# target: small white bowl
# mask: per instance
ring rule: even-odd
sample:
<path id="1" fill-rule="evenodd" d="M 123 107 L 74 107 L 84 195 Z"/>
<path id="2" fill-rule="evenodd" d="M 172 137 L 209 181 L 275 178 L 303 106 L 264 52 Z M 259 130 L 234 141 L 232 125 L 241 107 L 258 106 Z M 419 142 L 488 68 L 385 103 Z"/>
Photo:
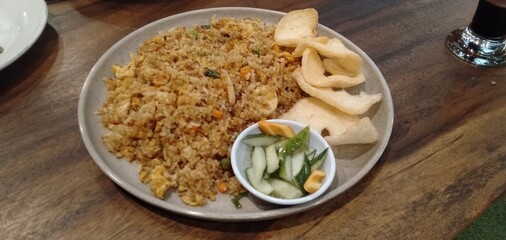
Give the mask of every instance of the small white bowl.
<path id="1" fill-rule="evenodd" d="M 310 134 L 310 141 L 309 145 L 310 149 L 316 149 L 318 153 L 323 151 L 326 148 L 328 148 L 328 152 L 322 168 L 326 175 L 319 190 L 311 194 L 295 199 L 284 199 L 264 194 L 252 187 L 246 176 L 246 170 L 251 164 L 250 154 L 252 147 L 242 142 L 242 139 L 248 135 L 261 133 L 257 123 L 255 123 L 241 132 L 235 140 L 231 152 L 231 162 L 233 170 L 237 178 L 246 189 L 255 196 L 265 201 L 280 205 L 291 205 L 302 204 L 313 200 L 317 198 L 327 191 L 331 184 L 335 176 L 336 170 L 336 164 L 334 154 L 331 148 L 323 137 L 315 131 L 311 129 Z M 306 126 L 294 121 L 279 119 L 272 119 L 266 121 L 290 125 L 296 134 Z"/>

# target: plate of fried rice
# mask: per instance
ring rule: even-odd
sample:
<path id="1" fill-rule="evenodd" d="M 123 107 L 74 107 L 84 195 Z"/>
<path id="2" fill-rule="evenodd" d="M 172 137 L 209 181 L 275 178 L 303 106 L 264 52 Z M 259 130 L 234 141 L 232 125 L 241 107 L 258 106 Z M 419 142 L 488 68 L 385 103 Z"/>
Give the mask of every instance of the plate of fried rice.
<path id="1" fill-rule="evenodd" d="M 350 49 L 363 58 L 362 71 L 368 80 L 354 89 L 383 94 L 383 100 L 366 113 L 378 131 L 379 139 L 373 144 L 335 146 L 337 166 L 336 178 L 327 192 L 315 200 L 306 204 L 284 207 L 265 203 L 247 194 L 235 177 L 227 162 L 234 139 L 244 129 L 260 120 L 275 118 L 286 112 L 305 95 L 291 75 L 301 61 L 285 53 L 287 49 L 275 45 L 273 37 L 276 25 L 286 13 L 256 8 L 228 7 L 197 10 L 163 18 L 138 29 L 117 42 L 98 60 L 86 79 L 79 99 L 78 118 L 83 141 L 92 158 L 103 172 L 118 185 L 141 200 L 170 212 L 201 219 L 236 222 L 272 219 L 306 211 L 334 198 L 354 185 L 368 173 L 379 159 L 387 145 L 393 126 L 393 104 L 386 81 L 373 61 L 359 48 L 340 34 L 322 25 L 317 26 L 319 35 L 338 38 Z M 277 107 L 266 112 L 267 104 L 274 94 L 277 98 Z"/>

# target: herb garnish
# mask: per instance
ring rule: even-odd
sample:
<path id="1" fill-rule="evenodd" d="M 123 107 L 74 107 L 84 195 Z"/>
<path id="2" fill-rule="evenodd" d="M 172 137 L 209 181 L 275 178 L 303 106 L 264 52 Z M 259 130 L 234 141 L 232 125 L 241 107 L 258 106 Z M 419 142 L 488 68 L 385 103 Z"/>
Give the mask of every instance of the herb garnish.
<path id="1" fill-rule="evenodd" d="M 249 193 L 247 192 L 242 192 L 237 195 L 231 200 L 235 207 L 238 209 L 242 208 L 242 205 L 240 203 L 240 199 L 241 199 L 247 195 Z"/>
<path id="2" fill-rule="evenodd" d="M 198 32 L 194 29 L 190 30 L 189 29 L 188 33 L 193 41 L 194 40 L 198 37 Z"/>
<path id="3" fill-rule="evenodd" d="M 258 47 L 255 47 L 252 51 L 252 53 L 258 56 L 259 58 L 260 54 L 260 51 Z"/>
<path id="4" fill-rule="evenodd" d="M 211 69 L 207 69 L 204 73 L 205 76 L 210 77 L 214 79 L 216 79 L 220 78 L 220 76 L 219 72 L 216 71 Z"/>

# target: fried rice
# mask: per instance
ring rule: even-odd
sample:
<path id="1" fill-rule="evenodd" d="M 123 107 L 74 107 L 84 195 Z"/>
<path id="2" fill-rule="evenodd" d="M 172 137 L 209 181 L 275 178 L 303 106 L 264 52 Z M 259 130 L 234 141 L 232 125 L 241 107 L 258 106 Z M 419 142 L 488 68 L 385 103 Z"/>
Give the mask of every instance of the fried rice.
<path id="1" fill-rule="evenodd" d="M 162 199 L 173 193 L 177 192 L 184 203 L 195 206 L 205 205 L 208 200 L 215 200 L 218 192 L 235 195 L 244 190 L 228 167 L 220 164 L 228 159 L 233 141 L 240 131 L 260 120 L 274 118 L 287 111 L 303 94 L 291 74 L 300 64 L 300 60 L 292 57 L 288 52 L 274 44 L 273 36 L 275 27 L 254 19 L 223 19 L 212 19 L 209 25 L 202 25 L 191 28 L 179 27 L 159 34 L 145 41 L 139 48 L 137 53 L 132 53 L 129 64 L 112 66 L 113 76 L 105 80 L 107 91 L 106 100 L 99 112 L 103 124 L 110 130 L 102 138 L 108 149 L 118 157 L 137 162 L 139 166 L 139 179 L 150 187 L 155 196 Z"/>

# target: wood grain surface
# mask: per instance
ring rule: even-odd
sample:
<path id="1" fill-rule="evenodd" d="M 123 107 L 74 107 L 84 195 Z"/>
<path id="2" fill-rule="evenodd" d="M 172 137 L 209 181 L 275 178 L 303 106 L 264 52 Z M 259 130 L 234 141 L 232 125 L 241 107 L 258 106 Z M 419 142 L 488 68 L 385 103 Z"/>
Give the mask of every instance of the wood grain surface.
<path id="1" fill-rule="evenodd" d="M 108 0 L 73 0 L 48 3 L 49 15 L 46 27 L 37 42 L 18 60 L 0 72 L 0 235 L 2 239 L 249 239 L 448 239 L 456 235 L 506 191 L 506 68 L 478 68 L 457 60 L 444 46 L 445 37 L 451 30 L 469 24 L 478 1 L 450 0 L 446 1 L 428 0 L 404 1 L 395 0 L 319 1 L 249 1 L 227 0 L 218 1 Z M 158 209 L 144 203 L 115 185 L 94 163 L 81 140 L 77 119 L 77 103 L 85 78 L 98 58 L 118 40 L 143 25 L 164 17 L 197 9 L 224 6 L 244 6 L 286 11 L 309 7 L 315 7 L 320 15 L 320 22 L 345 36 L 365 51 L 378 65 L 389 85 L 394 100 L 395 120 L 391 140 L 380 161 L 364 179 L 345 193 L 310 211 L 279 219 L 250 223 L 223 223 L 191 219 Z"/>

